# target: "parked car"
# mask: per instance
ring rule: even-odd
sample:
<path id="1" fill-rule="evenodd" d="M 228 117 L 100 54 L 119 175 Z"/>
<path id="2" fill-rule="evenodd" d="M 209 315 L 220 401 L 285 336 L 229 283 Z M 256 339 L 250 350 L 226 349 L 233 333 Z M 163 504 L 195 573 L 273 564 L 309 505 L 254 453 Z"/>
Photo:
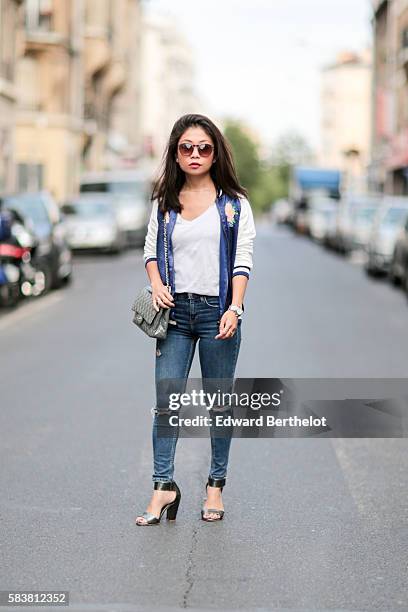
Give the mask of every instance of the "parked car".
<path id="1" fill-rule="evenodd" d="M 367 218 L 363 219 L 365 214 L 369 216 L 372 213 L 365 213 L 357 214 L 358 209 L 368 208 L 375 209 L 379 207 L 381 203 L 382 195 L 374 193 L 362 194 L 345 193 L 339 202 L 336 218 L 336 226 L 335 235 L 333 239 L 333 247 L 340 252 L 346 255 L 357 246 L 355 239 L 362 238 L 369 230 L 369 225 L 367 231 Z"/>
<path id="2" fill-rule="evenodd" d="M 313 239 L 326 245 L 330 245 L 330 239 L 334 232 L 335 224 L 335 220 L 337 209 L 337 202 L 328 196 L 320 195 L 316 195 L 309 200 L 309 234 Z"/>
<path id="3" fill-rule="evenodd" d="M 408 216 L 408 198 L 393 196 L 384 196 L 378 213 L 375 217 L 367 246 L 367 250 L 368 256 L 365 268 L 368 274 L 383 274 L 388 272 L 393 256 L 396 242 L 399 231 L 403 228 Z"/>
<path id="4" fill-rule="evenodd" d="M 151 184 L 148 174 L 142 170 L 123 169 L 98 172 L 88 172 L 81 177 L 80 188 L 80 193 L 102 193 L 111 194 L 112 200 L 117 207 L 120 227 L 125 232 L 126 242 L 128 246 L 143 246 L 150 214 L 150 204 L 148 196 Z"/>
<path id="5" fill-rule="evenodd" d="M 136 198 L 130 195 L 116 195 L 112 194 L 112 204 L 116 207 L 118 215 L 118 223 L 125 236 L 126 246 L 141 247 L 144 243 L 149 217 L 149 209 L 143 199 Z"/>
<path id="6" fill-rule="evenodd" d="M 389 268 L 389 276 L 391 281 L 395 284 L 403 283 L 404 289 L 408 292 L 408 217 L 406 217 L 404 226 L 399 229 L 396 238 L 394 248 Z"/>
<path id="7" fill-rule="evenodd" d="M 269 215 L 271 222 L 275 224 L 283 224 L 288 223 L 291 210 L 291 206 L 288 200 L 284 199 L 278 199 L 272 204 L 270 208 Z"/>
<path id="8" fill-rule="evenodd" d="M 32 264 L 43 272 L 45 279 L 44 293 L 50 289 L 59 287 L 71 281 L 73 268 L 72 253 L 67 240 L 64 222 L 59 207 L 51 195 L 45 191 L 40 192 L 28 192 L 2 196 L 2 203 L 7 208 L 15 209 L 29 223 L 37 238 L 39 243 L 35 251 L 35 258 Z"/>
<path id="9" fill-rule="evenodd" d="M 70 246 L 74 250 L 81 250 L 94 249 L 117 253 L 121 252 L 125 246 L 125 235 L 120 225 L 116 208 L 112 204 L 112 200 L 110 194 L 96 193 L 89 193 L 70 200 L 61 207 L 66 220 L 67 236 Z"/>
<path id="10" fill-rule="evenodd" d="M 298 202 L 294 203 L 293 208 L 293 212 L 290 217 L 293 230 L 298 234 L 302 234 L 309 235 L 309 213 L 308 202 L 306 196 Z"/>

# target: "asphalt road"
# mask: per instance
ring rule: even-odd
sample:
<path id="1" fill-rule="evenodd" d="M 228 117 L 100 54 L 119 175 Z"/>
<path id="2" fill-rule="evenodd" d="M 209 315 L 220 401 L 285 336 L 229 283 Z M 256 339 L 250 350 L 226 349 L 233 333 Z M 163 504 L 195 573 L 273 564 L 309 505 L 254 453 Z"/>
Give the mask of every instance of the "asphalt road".
<path id="1" fill-rule="evenodd" d="M 152 489 L 151 408 L 154 398 L 154 343 L 131 324 L 131 301 L 146 279 L 140 251 L 132 251 L 118 257 L 94 256 L 75 258 L 74 284 L 0 316 L 1 364 L 0 529 L 1 533 L 0 590 L 69 590 L 72 610 L 106 611 L 171 610 L 180 608 L 308 611 L 408 610 L 407 552 L 408 548 L 407 439 L 233 439 L 227 485 L 224 490 L 225 519 L 218 523 L 201 522 L 200 511 L 209 464 L 209 439 L 179 439 L 175 478 L 183 494 L 176 523 L 144 528 L 135 526 L 134 517 L 145 509 Z M 367 278 L 359 265 L 343 259 L 288 231 L 259 225 L 253 270 L 246 298 L 237 377 L 408 377 L 408 303 L 403 293 L 384 282 Z M 197 354 L 190 376 L 200 376 Z"/>

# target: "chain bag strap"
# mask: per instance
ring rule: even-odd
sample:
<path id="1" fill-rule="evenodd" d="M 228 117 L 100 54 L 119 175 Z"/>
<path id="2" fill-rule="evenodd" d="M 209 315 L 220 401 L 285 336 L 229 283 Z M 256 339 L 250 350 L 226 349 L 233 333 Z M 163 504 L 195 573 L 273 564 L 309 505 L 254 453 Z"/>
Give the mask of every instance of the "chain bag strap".
<path id="1" fill-rule="evenodd" d="M 140 292 L 133 303 L 132 310 L 134 311 L 133 322 L 145 333 L 150 337 L 161 339 L 165 338 L 167 334 L 168 325 L 171 307 L 165 308 L 161 306 L 158 312 L 154 307 L 152 300 L 152 289 L 150 285 L 146 285 Z M 166 214 L 163 215 L 164 230 L 163 234 L 164 244 L 165 265 L 166 287 L 170 293 L 171 289 L 169 278 L 168 255 L 167 225 L 166 220 Z"/>

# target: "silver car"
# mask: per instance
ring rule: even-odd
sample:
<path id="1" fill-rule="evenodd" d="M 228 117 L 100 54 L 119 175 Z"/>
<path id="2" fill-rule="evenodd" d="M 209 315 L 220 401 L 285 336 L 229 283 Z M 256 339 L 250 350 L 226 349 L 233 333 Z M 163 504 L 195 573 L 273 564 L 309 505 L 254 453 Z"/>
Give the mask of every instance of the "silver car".
<path id="1" fill-rule="evenodd" d="M 337 209 L 337 202 L 327 196 L 320 196 L 312 198 L 309 205 L 309 232 L 311 237 L 315 240 L 322 243 L 329 244 L 330 238 L 333 233 L 335 225 L 335 220 Z"/>
<path id="2" fill-rule="evenodd" d="M 126 236 L 126 241 L 129 246 L 143 246 L 151 209 L 148 195 L 151 188 L 150 172 L 143 170 L 120 169 L 99 172 L 89 172 L 81 176 L 80 189 L 81 194 L 98 192 L 111 195 L 112 200 L 118 211 L 119 223 Z"/>
<path id="3" fill-rule="evenodd" d="M 341 199 L 338 206 L 338 211 L 336 219 L 336 229 L 334 241 L 334 247 L 343 254 L 347 254 L 355 248 L 362 247 L 364 242 L 368 240 L 370 225 L 367 221 L 373 210 L 378 208 L 381 204 L 382 199 L 381 194 L 370 193 L 366 194 L 353 194 L 347 193 Z M 364 208 L 372 211 L 370 212 L 362 212 Z"/>
<path id="4" fill-rule="evenodd" d="M 77 250 L 93 249 L 104 250 L 113 253 L 120 253 L 125 246 L 125 235 L 119 224 L 117 212 L 111 201 L 111 197 L 104 194 L 89 194 L 71 200 L 63 205 L 62 210 L 65 217 L 67 238 L 71 248 Z"/>
<path id="5" fill-rule="evenodd" d="M 366 270 L 368 274 L 387 273 L 392 259 L 398 234 L 408 218 L 408 197 L 384 196 L 380 210 L 374 221 L 367 247 L 368 259 L 366 265 Z"/>
<path id="6" fill-rule="evenodd" d="M 145 200 L 141 198 L 126 194 L 112 195 L 113 204 L 116 208 L 120 227 L 125 234 L 127 246 L 134 246 L 138 247 L 144 244 L 150 212 Z"/>

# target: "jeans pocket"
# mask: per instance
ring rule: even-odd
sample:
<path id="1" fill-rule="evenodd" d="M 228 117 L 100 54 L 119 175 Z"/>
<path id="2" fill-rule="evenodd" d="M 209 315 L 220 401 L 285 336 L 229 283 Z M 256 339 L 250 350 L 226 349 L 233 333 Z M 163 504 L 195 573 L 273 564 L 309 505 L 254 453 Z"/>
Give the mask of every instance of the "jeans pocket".
<path id="1" fill-rule="evenodd" d="M 212 308 L 218 308 L 219 306 L 219 298 L 215 296 L 216 297 L 208 296 L 204 296 L 204 301 L 206 305 Z"/>

